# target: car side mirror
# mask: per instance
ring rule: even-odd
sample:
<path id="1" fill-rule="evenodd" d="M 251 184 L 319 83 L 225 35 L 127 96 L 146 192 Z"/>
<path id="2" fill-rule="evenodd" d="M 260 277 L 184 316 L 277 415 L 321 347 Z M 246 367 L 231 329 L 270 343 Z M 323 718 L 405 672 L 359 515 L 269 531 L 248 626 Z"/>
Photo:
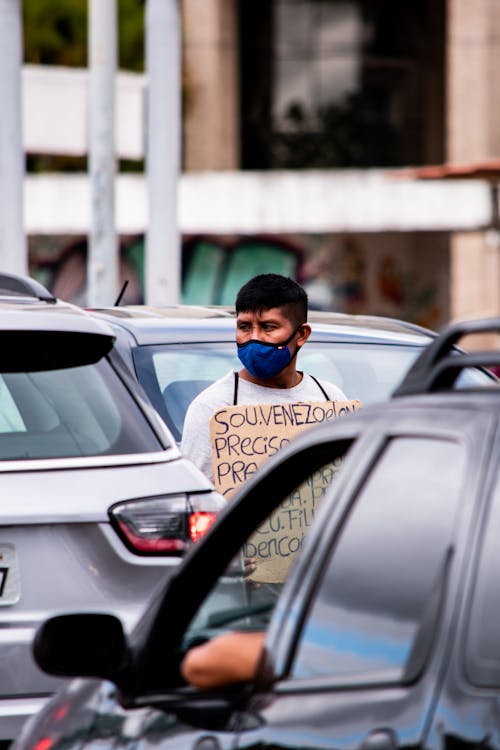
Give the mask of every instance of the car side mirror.
<path id="1" fill-rule="evenodd" d="M 44 622 L 36 632 L 33 644 L 33 654 L 38 665 L 42 670 L 51 675 L 69 677 L 96 677 L 113 680 L 126 666 L 128 651 L 122 624 L 118 618 L 108 614 L 86 613 L 55 616 Z"/>

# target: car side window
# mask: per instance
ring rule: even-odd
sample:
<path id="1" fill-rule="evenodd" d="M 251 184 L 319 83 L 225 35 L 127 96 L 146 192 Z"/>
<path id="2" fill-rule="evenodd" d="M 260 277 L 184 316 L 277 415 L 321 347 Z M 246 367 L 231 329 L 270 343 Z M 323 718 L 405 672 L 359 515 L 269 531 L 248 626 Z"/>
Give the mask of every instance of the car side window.
<path id="1" fill-rule="evenodd" d="M 26 432 L 26 427 L 19 410 L 11 393 L 5 382 L 4 376 L 0 375 L 0 433 L 21 432 Z"/>
<path id="2" fill-rule="evenodd" d="M 268 508 L 268 514 L 256 527 L 249 523 L 245 530 L 245 536 L 241 537 L 239 550 L 230 563 L 222 572 L 212 589 L 200 606 L 185 633 L 183 648 L 187 649 L 195 643 L 206 640 L 221 632 L 229 630 L 265 630 L 284 584 L 290 571 L 301 551 L 307 530 L 312 523 L 316 512 L 331 484 L 336 482 L 343 465 L 343 457 L 351 445 L 351 439 L 338 443 L 331 455 L 331 459 L 309 474 L 305 469 L 302 482 L 297 486 L 287 486 L 287 476 L 281 481 L 274 480 L 276 496 L 272 494 L 267 497 L 264 489 L 261 500 Z"/>
<path id="3" fill-rule="evenodd" d="M 291 670 L 292 677 L 299 679 L 326 677 L 339 681 L 385 682 L 405 679 L 415 667 L 416 651 L 429 640 L 422 636 L 422 627 L 434 627 L 444 594 L 446 577 L 466 460 L 465 446 L 452 441 L 411 437 L 400 437 L 389 440 L 356 497 L 349 516 L 334 543 L 304 624 Z"/>
<path id="4" fill-rule="evenodd" d="M 500 610 L 500 586 L 499 581 L 500 559 L 500 546 L 498 542 L 498 531 L 500 527 L 500 486 L 497 484 L 489 511 L 485 534 L 480 545 L 481 551 L 476 577 L 472 589 L 472 602 L 469 608 L 470 616 L 466 640 L 465 663 L 467 677 L 472 683 L 482 687 L 498 687 L 500 683 L 500 643 L 499 632 Z"/>
<path id="5" fill-rule="evenodd" d="M 134 363 L 138 378 L 149 398 L 172 433 L 176 441 L 181 442 L 185 413 L 192 399 L 203 389 L 238 365 L 234 344 L 219 343 L 215 345 L 198 343 L 181 346 L 171 344 L 136 347 L 133 352 Z"/>

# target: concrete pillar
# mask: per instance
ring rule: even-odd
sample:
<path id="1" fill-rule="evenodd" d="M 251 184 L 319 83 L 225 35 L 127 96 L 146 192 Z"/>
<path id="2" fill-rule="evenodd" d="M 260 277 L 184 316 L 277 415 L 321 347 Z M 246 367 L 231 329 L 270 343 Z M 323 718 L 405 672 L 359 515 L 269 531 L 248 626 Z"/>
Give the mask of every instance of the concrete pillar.
<path id="1" fill-rule="evenodd" d="M 21 73 L 23 42 L 22 37 L 21 4 L 20 0 L 0 0 L 0 47 L 2 59 L 0 65 L 0 95 L 2 103 L 2 113 L 0 119 L 0 194 L 2 198 L 0 204 L 0 270 L 7 272 L 26 274 L 28 267 L 27 249 L 24 231 L 24 197 L 23 193 L 24 159 L 22 140 L 21 94 Z"/>
<path id="2" fill-rule="evenodd" d="M 180 92 L 181 73 L 180 8 L 179 0 L 147 0 L 146 11 L 146 55 L 148 79 L 147 172 L 149 218 L 146 235 L 145 280 L 146 303 L 152 305 L 178 304 L 181 294 L 181 242 L 178 224 L 178 183 L 180 168 L 181 99 Z"/>
<path id="3" fill-rule="evenodd" d="M 186 63 L 184 68 L 184 171 L 221 170 L 239 169 L 239 101 L 237 0 L 183 0 L 183 45 Z"/>
<path id="4" fill-rule="evenodd" d="M 498 304 L 498 282 L 500 265 L 499 260 L 498 248 L 486 232 L 472 232 L 467 234 L 463 233 L 455 235 L 452 247 L 451 270 L 451 308 L 461 313 L 452 317 L 483 317 L 494 314 Z"/>
<path id="5" fill-rule="evenodd" d="M 480 160 L 500 156 L 500 78 L 498 74 L 498 64 L 500 57 L 500 3 L 496 0 L 448 0 L 448 77 L 447 84 L 448 108 L 447 131 L 448 159 L 454 161 Z"/>
<path id="6" fill-rule="evenodd" d="M 500 3 L 496 0 L 448 0 L 447 79 L 447 160 L 455 163 L 485 160 L 500 156 L 500 78 L 498 74 L 498 62 L 500 58 Z M 499 260 L 500 244 L 495 236 L 488 232 L 468 234 L 454 234 L 451 240 L 451 301 L 450 318 L 455 319 L 500 314 L 500 289 Z"/>
<path id="7" fill-rule="evenodd" d="M 88 4 L 89 10 L 89 37 L 88 41 L 89 63 L 89 156 L 88 165 L 91 194 L 91 223 L 88 240 L 87 277 L 87 304 L 93 308 L 114 304 L 118 293 L 118 242 L 115 225 L 115 186 L 116 168 L 115 145 L 115 88 L 117 61 L 117 0 L 90 0 Z"/>

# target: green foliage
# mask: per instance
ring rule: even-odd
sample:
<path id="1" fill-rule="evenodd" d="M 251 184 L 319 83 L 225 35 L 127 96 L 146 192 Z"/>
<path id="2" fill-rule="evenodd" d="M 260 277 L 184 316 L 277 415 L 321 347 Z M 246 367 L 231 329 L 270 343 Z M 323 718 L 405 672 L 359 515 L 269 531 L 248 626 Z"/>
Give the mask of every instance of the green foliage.
<path id="1" fill-rule="evenodd" d="M 83 67 L 87 65 L 87 36 L 88 0 L 23 0 L 22 4 L 24 37 L 24 58 L 26 63 Z M 118 0 L 118 63 L 120 68 L 129 70 L 142 71 L 144 67 L 144 0 Z"/>
<path id="2" fill-rule="evenodd" d="M 22 4 L 23 18 L 25 59 L 27 63 L 55 65 L 85 66 L 87 57 L 87 0 L 23 0 Z"/>
<path id="3" fill-rule="evenodd" d="M 142 72 L 144 69 L 144 28 L 145 0 L 118 0 L 119 55 L 119 60 L 120 68 L 130 70 Z"/>

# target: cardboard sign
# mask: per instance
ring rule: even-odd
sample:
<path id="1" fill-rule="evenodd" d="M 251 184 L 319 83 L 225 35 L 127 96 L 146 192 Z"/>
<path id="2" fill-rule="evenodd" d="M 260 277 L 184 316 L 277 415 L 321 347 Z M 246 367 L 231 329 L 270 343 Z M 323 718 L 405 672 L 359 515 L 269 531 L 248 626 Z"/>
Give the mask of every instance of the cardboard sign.
<path id="1" fill-rule="evenodd" d="M 234 493 L 258 468 L 264 462 L 305 429 L 356 410 L 362 406 L 358 400 L 344 401 L 298 402 L 275 404 L 241 405 L 225 407 L 216 411 L 210 421 L 214 483 L 219 492 L 229 500 Z M 302 545 L 303 537 L 313 518 L 316 507 L 340 466 L 340 461 L 324 467 L 312 476 L 276 509 L 272 515 L 246 545 L 245 555 L 255 560 L 257 569 L 251 580 L 263 582 L 282 582 L 295 555 Z"/>
<path id="2" fill-rule="evenodd" d="M 361 405 L 358 400 L 345 401 L 295 402 L 273 404 L 241 405 L 224 407 L 214 413 L 210 421 L 210 433 L 214 482 L 218 491 L 229 499 L 237 488 L 251 476 L 263 462 L 305 429 L 358 409 Z"/>
<path id="3" fill-rule="evenodd" d="M 335 462 L 328 464 L 312 475 L 275 509 L 272 514 L 247 542 L 244 549 L 244 557 L 252 558 L 258 567 L 249 579 L 258 582 L 281 583 L 286 580 L 289 568 L 302 545 L 306 533 L 313 520 L 317 508 L 327 489 L 334 480 L 336 472 L 340 469 L 342 459 L 336 459 Z"/>

